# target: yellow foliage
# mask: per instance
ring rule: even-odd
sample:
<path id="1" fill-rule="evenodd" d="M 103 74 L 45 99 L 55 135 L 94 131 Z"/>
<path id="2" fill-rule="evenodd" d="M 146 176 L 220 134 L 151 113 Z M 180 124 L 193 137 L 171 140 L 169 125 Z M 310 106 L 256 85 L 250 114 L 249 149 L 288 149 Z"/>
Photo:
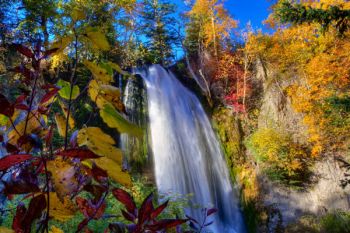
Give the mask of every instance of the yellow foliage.
<path id="1" fill-rule="evenodd" d="M 100 115 L 103 120 L 108 126 L 112 128 L 116 128 L 120 133 L 126 133 L 130 135 L 138 137 L 142 137 L 143 133 L 141 128 L 125 119 L 110 103 L 107 103 L 100 111 Z"/>
<path id="2" fill-rule="evenodd" d="M 80 129 L 77 137 L 77 141 L 80 147 L 81 146 L 86 146 L 97 155 L 104 156 L 109 158 L 116 162 L 120 168 L 122 161 L 122 151 L 119 149 L 113 146 L 115 143 L 114 139 L 110 136 L 104 133 L 100 128 L 96 127 L 90 127 L 86 128 Z"/>
<path id="3" fill-rule="evenodd" d="M 56 192 L 59 199 L 63 202 L 65 196 L 67 196 L 77 191 L 78 187 L 78 183 L 76 178 L 75 175 L 75 169 L 73 165 L 72 165 L 68 162 L 63 160 L 62 157 L 60 157 L 52 161 L 48 161 L 47 164 L 47 169 L 51 172 L 52 178 L 51 177 Z"/>
<path id="4" fill-rule="evenodd" d="M 92 73 L 95 79 L 99 82 L 100 82 L 104 84 L 108 84 L 112 82 L 113 80 L 113 78 L 111 74 L 109 74 L 107 70 L 99 66 L 94 63 L 87 60 L 84 60 L 83 63 Z"/>
<path id="5" fill-rule="evenodd" d="M 54 51 L 56 52 L 51 55 L 61 54 L 68 45 L 74 40 L 73 36 L 65 36 L 61 38 L 60 38 L 56 41 L 50 46 L 50 49 L 57 49 L 57 51 Z"/>
<path id="6" fill-rule="evenodd" d="M 15 233 L 15 231 L 11 229 L 1 226 L 0 227 L 0 232 L 3 233 Z"/>
<path id="7" fill-rule="evenodd" d="M 100 29 L 94 28 L 87 28 L 85 36 L 92 42 L 93 47 L 94 47 L 103 51 L 108 51 L 110 48 L 110 46 L 104 34 Z"/>
<path id="8" fill-rule="evenodd" d="M 55 226 L 52 226 L 50 231 L 48 232 L 51 233 L 64 233 L 61 229 Z"/>
<path id="9" fill-rule="evenodd" d="M 55 115 L 55 119 L 59 135 L 64 138 L 65 138 L 66 134 L 66 122 L 65 118 L 61 115 L 57 113 Z"/>
<path id="10" fill-rule="evenodd" d="M 50 192 L 49 194 L 50 204 L 50 208 L 49 213 L 50 211 L 50 217 L 51 217 L 57 220 L 64 222 L 70 219 L 75 216 L 77 209 L 72 200 L 68 197 L 64 197 L 62 201 L 60 200 L 55 192 Z"/>
<path id="11" fill-rule="evenodd" d="M 94 161 L 96 164 L 96 165 L 105 170 L 108 172 L 108 176 L 112 178 L 115 182 L 119 183 L 125 186 L 131 186 L 131 184 L 132 184 L 130 175 L 126 172 L 123 172 L 119 163 L 117 163 L 113 160 L 106 157 L 100 157 L 102 158 L 94 159 Z"/>
<path id="12" fill-rule="evenodd" d="M 299 145 L 293 142 L 291 138 L 280 132 L 274 129 L 270 128 L 264 128 L 257 131 L 250 136 L 247 144 L 249 148 L 255 157 L 257 161 L 261 163 L 265 170 L 270 170 L 275 172 L 279 176 L 284 177 L 281 179 L 288 179 L 296 176 L 300 173 L 304 172 L 305 165 L 305 161 L 308 157 L 308 152 Z"/>

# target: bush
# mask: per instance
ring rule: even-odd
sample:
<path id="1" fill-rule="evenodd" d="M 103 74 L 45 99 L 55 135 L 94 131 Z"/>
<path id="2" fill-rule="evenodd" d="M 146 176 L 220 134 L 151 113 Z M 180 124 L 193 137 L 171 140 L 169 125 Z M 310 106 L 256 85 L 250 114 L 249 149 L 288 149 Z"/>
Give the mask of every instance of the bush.
<path id="1" fill-rule="evenodd" d="M 285 184 L 296 186 L 301 185 L 308 175 L 307 162 L 308 154 L 306 149 L 292 140 L 291 137 L 272 128 L 263 128 L 265 129 L 260 129 L 254 133 L 247 139 L 246 144 L 247 147 L 253 155 L 258 163 L 262 166 L 264 173 L 272 180 L 279 181 Z"/>
<path id="2" fill-rule="evenodd" d="M 333 213 L 325 215 L 321 220 L 321 224 L 322 226 L 323 232 L 342 233 L 350 233 L 350 213 L 342 212 L 335 212 L 337 213 Z"/>

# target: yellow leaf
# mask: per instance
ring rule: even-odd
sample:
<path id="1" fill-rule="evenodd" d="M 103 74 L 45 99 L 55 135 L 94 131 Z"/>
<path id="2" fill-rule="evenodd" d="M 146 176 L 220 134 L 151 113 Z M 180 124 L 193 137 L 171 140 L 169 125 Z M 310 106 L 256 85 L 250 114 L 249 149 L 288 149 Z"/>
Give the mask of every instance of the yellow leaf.
<path id="1" fill-rule="evenodd" d="M 122 163 L 122 151 L 119 149 L 113 146 L 115 142 L 112 137 L 111 137 L 103 132 L 100 128 L 96 127 L 90 127 L 86 128 L 80 129 L 77 137 L 77 141 L 80 147 L 81 146 L 86 146 L 92 151 L 96 154 L 101 156 L 105 156 L 115 161 L 120 166 Z"/>
<path id="2" fill-rule="evenodd" d="M 72 200 L 68 197 L 64 197 L 63 201 L 60 200 L 55 192 L 51 192 L 49 193 L 50 205 L 50 209 L 49 214 L 50 212 L 50 217 L 52 217 L 57 220 L 62 221 L 66 221 L 71 218 L 75 216 L 77 209 Z"/>
<path id="3" fill-rule="evenodd" d="M 65 161 L 60 157 L 55 160 L 47 162 L 47 168 L 50 173 L 51 171 L 53 184 L 58 197 L 62 202 L 64 199 L 64 197 L 69 195 L 78 190 L 78 184 L 77 180 L 75 176 L 75 168 L 71 164 L 66 161 Z"/>
<path id="4" fill-rule="evenodd" d="M 29 116 L 27 125 L 26 132 L 24 132 L 26 125 L 26 117 L 25 117 L 15 126 L 16 130 L 14 129 L 11 130 L 8 135 L 9 141 L 9 143 L 13 144 L 17 144 L 17 141 L 22 135 L 27 134 L 33 133 L 38 130 L 41 126 L 41 125 L 38 119 L 40 119 L 40 115 L 36 112 L 32 112 Z M 17 116 L 21 117 L 20 114 Z"/>
<path id="5" fill-rule="evenodd" d="M 11 229 L 4 227 L 0 226 L 0 232 L 3 233 L 15 233 L 15 231 Z"/>
<path id="6" fill-rule="evenodd" d="M 67 119 L 68 111 L 68 109 L 62 101 L 59 101 L 59 106 L 60 104 L 63 114 L 64 112 L 65 119 Z M 70 128 L 73 129 L 75 126 L 75 122 L 72 116 L 72 112 L 70 112 L 68 123 Z"/>
<path id="7" fill-rule="evenodd" d="M 50 231 L 48 232 L 51 233 L 64 233 L 61 229 L 55 226 L 52 226 Z"/>
<path id="8" fill-rule="evenodd" d="M 142 137 L 143 133 L 141 128 L 125 119 L 119 112 L 117 112 L 115 108 L 109 103 L 107 103 L 100 111 L 100 115 L 103 120 L 108 126 L 112 128 L 116 128 L 120 133 L 125 133 L 138 137 Z"/>
<path id="9" fill-rule="evenodd" d="M 89 87 L 88 92 L 90 97 L 96 104 L 99 109 L 102 109 L 104 105 L 105 105 L 109 102 L 113 104 L 113 106 L 117 108 L 118 110 L 123 111 L 124 109 L 124 105 L 121 100 L 120 95 L 120 89 L 110 85 L 100 85 L 95 81 L 97 80 L 92 80 L 89 85 Z"/>
<path id="10" fill-rule="evenodd" d="M 108 42 L 106 37 L 105 37 L 104 33 L 101 32 L 101 30 L 94 28 L 88 28 L 86 33 L 86 37 L 90 40 L 95 47 L 104 51 L 106 51 L 110 49 L 110 46 Z"/>
<path id="11" fill-rule="evenodd" d="M 107 65 L 108 65 L 119 73 L 126 76 L 131 76 L 131 74 L 121 69 L 121 67 L 117 64 L 112 62 L 108 62 Z"/>
<path id="12" fill-rule="evenodd" d="M 71 16 L 74 21 L 83 20 L 87 17 L 86 16 L 85 12 L 77 7 L 76 7 L 72 10 L 71 15 Z"/>
<path id="13" fill-rule="evenodd" d="M 131 186 L 131 179 L 129 174 L 125 172 L 122 171 L 121 166 L 114 161 L 110 159 L 105 157 L 100 157 L 102 158 L 94 159 L 94 161 L 97 166 L 107 171 L 109 176 L 110 177 L 116 182 L 126 186 Z"/>
<path id="14" fill-rule="evenodd" d="M 57 113 L 55 115 L 55 119 L 59 135 L 64 138 L 66 135 L 66 122 L 65 118 L 61 115 Z"/>
<path id="15" fill-rule="evenodd" d="M 53 55 L 58 54 L 63 52 L 64 49 L 72 42 L 74 38 L 71 36 L 66 36 L 64 37 L 63 37 L 56 41 L 51 45 L 50 49 L 59 49 L 50 55 Z"/>
<path id="16" fill-rule="evenodd" d="M 99 66 L 94 63 L 87 60 L 84 60 L 83 63 L 92 73 L 94 77 L 96 80 L 101 82 L 105 84 L 107 84 L 113 81 L 113 79 L 112 75 L 109 74 L 107 70 Z"/>
<path id="17" fill-rule="evenodd" d="M 8 117 L 2 114 L 0 114 L 0 127 L 5 126 L 6 126 L 7 123 L 9 119 Z"/>

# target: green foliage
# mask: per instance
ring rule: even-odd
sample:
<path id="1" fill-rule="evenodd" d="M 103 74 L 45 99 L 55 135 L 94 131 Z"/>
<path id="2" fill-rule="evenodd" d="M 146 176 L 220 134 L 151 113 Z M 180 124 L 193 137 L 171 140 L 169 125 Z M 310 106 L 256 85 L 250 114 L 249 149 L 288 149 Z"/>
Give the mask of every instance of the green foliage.
<path id="1" fill-rule="evenodd" d="M 333 213 L 325 215 L 321 220 L 321 224 L 324 231 L 324 232 L 341 233 L 350 232 L 350 213 L 342 212 L 335 212 L 337 213 Z"/>
<path id="2" fill-rule="evenodd" d="M 255 158 L 257 162 L 261 164 L 264 171 L 272 180 L 279 181 L 285 184 L 300 186 L 305 179 L 307 174 L 307 161 L 308 153 L 302 146 L 296 143 L 288 136 L 272 128 L 263 128 L 265 129 L 260 129 L 254 133 L 247 139 L 246 144 Z"/>
<path id="3" fill-rule="evenodd" d="M 284 1 L 276 7 L 275 12 L 276 17 L 283 23 L 290 23 L 297 24 L 308 23 L 312 23 L 316 22 L 322 25 L 323 30 L 326 30 L 334 23 L 340 34 L 344 34 L 344 32 L 348 30 L 350 25 L 349 23 L 350 17 L 350 10 L 342 8 L 338 6 L 331 6 L 326 9 L 319 9 L 305 6 L 301 4 L 293 4 L 289 1 Z"/>

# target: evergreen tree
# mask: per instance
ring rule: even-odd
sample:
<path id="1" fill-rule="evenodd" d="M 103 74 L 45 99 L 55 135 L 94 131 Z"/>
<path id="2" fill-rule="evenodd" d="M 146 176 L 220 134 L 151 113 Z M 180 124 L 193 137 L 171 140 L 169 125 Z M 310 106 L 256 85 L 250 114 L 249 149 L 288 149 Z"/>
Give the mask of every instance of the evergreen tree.
<path id="1" fill-rule="evenodd" d="M 144 34 L 148 40 L 146 44 L 147 50 L 149 51 L 145 59 L 148 63 L 149 62 L 157 64 L 168 65 L 173 57 L 172 47 L 176 42 L 176 37 L 174 32 L 169 26 L 173 24 L 175 20 L 172 15 L 175 13 L 175 5 L 165 1 L 161 0 L 143 0 L 143 10 L 141 14 L 142 26 L 142 30 Z"/>

